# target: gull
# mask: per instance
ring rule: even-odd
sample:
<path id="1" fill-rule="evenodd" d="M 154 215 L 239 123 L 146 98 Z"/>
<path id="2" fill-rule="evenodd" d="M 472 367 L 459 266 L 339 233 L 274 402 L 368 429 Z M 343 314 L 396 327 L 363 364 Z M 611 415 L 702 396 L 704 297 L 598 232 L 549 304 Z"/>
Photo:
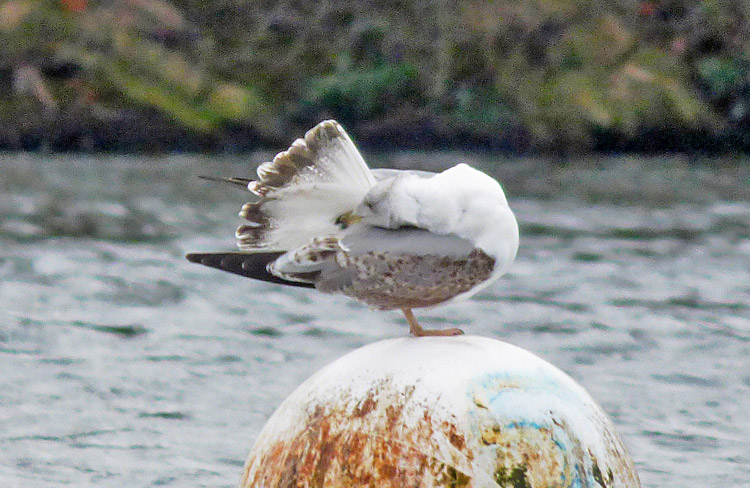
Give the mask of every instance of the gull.
<path id="1" fill-rule="evenodd" d="M 341 125 L 332 119 L 320 123 L 269 162 L 261 164 L 257 170 L 258 180 L 243 178 L 207 178 L 232 183 L 247 189 L 257 197 L 244 205 L 239 215 L 249 222 L 235 231 L 240 252 L 192 253 L 186 256 L 189 261 L 255 279 L 285 285 L 314 288 L 321 292 L 344 294 L 378 310 L 402 310 L 413 336 L 459 335 L 461 329 L 427 330 L 420 326 L 411 310 L 469 297 L 486 287 L 507 271 L 516 256 L 519 243 L 518 225 L 500 184 L 488 175 L 462 163 L 439 173 L 412 170 L 370 169 Z"/>

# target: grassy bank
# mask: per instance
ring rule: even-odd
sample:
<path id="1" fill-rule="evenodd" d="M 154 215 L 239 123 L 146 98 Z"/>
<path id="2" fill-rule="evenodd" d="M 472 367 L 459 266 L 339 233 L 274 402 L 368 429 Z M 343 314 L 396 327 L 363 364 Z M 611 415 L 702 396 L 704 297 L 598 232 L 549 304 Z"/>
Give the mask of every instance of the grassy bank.
<path id="1" fill-rule="evenodd" d="M 577 152 L 596 150 L 721 150 L 750 149 L 750 6 L 742 1 L 530 0 L 526 2 L 444 1 L 273 2 L 180 0 L 64 1 L 11 0 L 0 3 L 0 104 L 0 147 L 4 149 L 241 151 L 263 144 L 282 144 L 323 118 L 338 117 L 362 144 L 380 147 L 426 147 L 473 146 L 514 151 Z"/>

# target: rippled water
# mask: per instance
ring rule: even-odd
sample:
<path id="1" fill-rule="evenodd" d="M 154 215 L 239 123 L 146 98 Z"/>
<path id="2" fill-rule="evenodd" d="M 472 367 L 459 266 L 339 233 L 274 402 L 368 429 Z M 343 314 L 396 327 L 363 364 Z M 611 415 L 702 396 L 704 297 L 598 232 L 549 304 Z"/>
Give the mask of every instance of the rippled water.
<path id="1" fill-rule="evenodd" d="M 398 313 L 375 313 L 347 299 L 255 282 L 188 263 L 183 256 L 187 251 L 232 250 L 238 210 L 247 196 L 239 189 L 207 184 L 193 175 L 252 175 L 251 166 L 269 155 L 235 158 L 172 157 L 147 158 L 4 155 L 0 163 L 0 486 L 235 486 L 245 457 L 265 420 L 288 393 L 314 371 L 352 349 L 383 338 L 406 335 L 408 329 Z M 562 162 L 456 154 L 411 154 L 374 157 L 379 165 L 439 169 L 464 159 L 499 176 L 521 224 L 522 245 L 511 273 L 473 300 L 419 312 L 427 327 L 460 326 L 470 333 L 498 338 L 530 350 L 563 369 L 585 386 L 614 420 L 636 462 L 645 487 L 741 487 L 750 482 L 750 160 L 707 160 L 695 165 L 683 158 L 655 159 L 629 157 Z"/>

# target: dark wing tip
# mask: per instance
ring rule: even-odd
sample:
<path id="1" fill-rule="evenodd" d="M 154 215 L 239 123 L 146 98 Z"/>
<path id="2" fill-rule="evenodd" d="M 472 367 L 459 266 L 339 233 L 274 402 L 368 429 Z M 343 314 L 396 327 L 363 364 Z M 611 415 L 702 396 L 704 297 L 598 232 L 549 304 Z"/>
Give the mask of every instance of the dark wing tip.
<path id="1" fill-rule="evenodd" d="M 242 276 L 263 281 L 290 286 L 314 288 L 315 284 L 311 283 L 295 282 L 282 279 L 268 272 L 267 265 L 279 257 L 284 252 L 247 253 L 231 252 L 225 253 L 190 253 L 186 255 L 186 259 L 191 262 L 218 269 Z"/>
<path id="2" fill-rule="evenodd" d="M 193 263 L 203 264 L 202 263 L 202 257 L 205 255 L 203 254 L 194 253 L 190 253 L 185 256 L 187 260 Z"/>

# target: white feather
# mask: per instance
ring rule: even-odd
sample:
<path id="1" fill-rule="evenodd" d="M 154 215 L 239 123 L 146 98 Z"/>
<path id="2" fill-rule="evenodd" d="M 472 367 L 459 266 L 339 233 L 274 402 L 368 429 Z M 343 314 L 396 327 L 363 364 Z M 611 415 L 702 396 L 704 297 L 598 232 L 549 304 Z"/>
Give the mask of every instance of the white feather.
<path id="1" fill-rule="evenodd" d="M 263 211 L 268 217 L 267 229 L 264 233 L 264 248 L 275 250 L 292 250 L 308 244 L 314 237 L 338 234 L 342 229 L 334 223 L 339 216 L 354 209 L 362 200 L 366 190 L 335 183 L 316 183 L 289 187 L 276 192 L 263 203 Z M 252 250 L 256 247 L 239 245 L 242 250 Z"/>
<path id="2" fill-rule="evenodd" d="M 279 250 L 290 250 L 304 245 L 317 236 L 335 234 L 341 230 L 335 223 L 338 217 L 353 210 L 376 183 L 375 178 L 346 132 L 336 121 L 328 120 L 321 123 L 306 133 L 304 139 L 297 139 L 288 150 L 277 155 L 273 161 L 260 165 L 257 171 L 261 181 L 250 183 L 249 188 L 262 196 L 261 203 L 263 213 L 267 219 L 267 228 L 259 242 L 251 243 L 239 241 L 238 245 L 243 251 L 260 248 Z M 279 186 L 268 185 L 280 172 L 287 171 L 296 165 L 294 173 Z"/>

